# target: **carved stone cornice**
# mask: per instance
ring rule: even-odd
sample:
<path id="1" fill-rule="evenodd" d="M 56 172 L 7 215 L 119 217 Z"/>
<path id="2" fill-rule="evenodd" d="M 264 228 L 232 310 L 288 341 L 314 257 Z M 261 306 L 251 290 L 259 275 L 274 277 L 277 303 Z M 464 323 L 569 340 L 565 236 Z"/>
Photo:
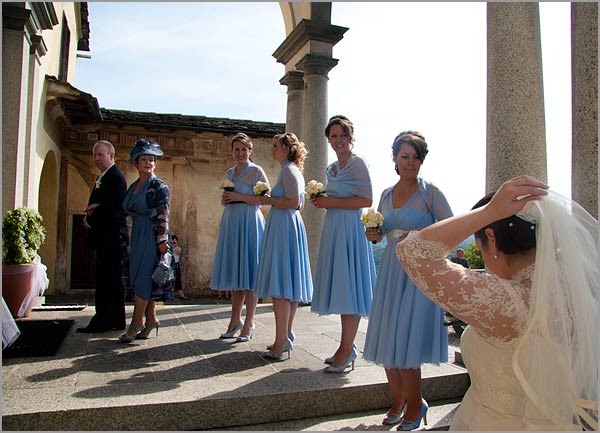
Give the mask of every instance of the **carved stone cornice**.
<path id="1" fill-rule="evenodd" d="M 279 63 L 286 65 L 308 42 L 313 41 L 323 42 L 334 45 L 342 39 L 344 34 L 349 28 L 317 22 L 311 20 L 303 19 L 290 33 L 284 41 L 276 50 L 273 55 Z"/>
<path id="2" fill-rule="evenodd" d="M 327 57 L 308 54 L 307 53 L 295 66 L 297 69 L 303 71 L 305 75 L 315 74 L 327 76 L 328 72 L 337 65 L 339 59 L 335 59 Z"/>
<path id="3" fill-rule="evenodd" d="M 59 20 L 56 14 L 54 6 L 52 2 L 30 2 L 31 7 L 34 12 L 35 17 L 39 25 L 41 30 L 47 30 L 52 29 L 54 25 L 58 24 Z"/>
<path id="4" fill-rule="evenodd" d="M 32 11 L 28 9 L 16 7 L 5 3 L 3 3 L 2 7 L 2 11 L 3 29 L 7 29 L 19 31 L 24 31 L 26 24 L 30 18 Z"/>
<path id="5" fill-rule="evenodd" d="M 304 78 L 303 80 L 304 73 L 301 71 L 289 71 L 279 80 L 280 84 L 288 87 L 288 91 L 295 90 L 304 90 Z"/>
<path id="6" fill-rule="evenodd" d="M 47 52 L 47 47 L 41 35 L 32 35 L 30 38 L 30 44 L 31 42 L 30 50 L 30 54 L 37 54 L 38 58 L 43 57 Z"/>

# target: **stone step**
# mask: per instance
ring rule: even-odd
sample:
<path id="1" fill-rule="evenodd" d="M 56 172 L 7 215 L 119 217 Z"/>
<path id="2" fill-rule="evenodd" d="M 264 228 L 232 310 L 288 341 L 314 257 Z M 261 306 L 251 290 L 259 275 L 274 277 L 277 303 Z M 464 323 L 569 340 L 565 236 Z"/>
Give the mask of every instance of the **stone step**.
<path id="1" fill-rule="evenodd" d="M 168 305 L 159 307 L 160 336 L 125 344 L 116 340 L 121 331 L 92 335 L 73 332 L 68 334 L 59 352 L 54 357 L 6 359 L 2 366 L 2 403 L 3 407 L 2 426 L 3 430 L 167 430 L 198 430 L 235 428 L 241 426 L 353 414 L 369 411 L 381 414 L 386 412 L 392 399 L 389 391 L 384 369 L 358 357 L 354 370 L 338 374 L 323 374 L 324 360 L 339 343 L 339 318 L 317 316 L 304 307 L 298 308 L 295 344 L 292 357 L 283 361 L 267 361 L 263 356 L 266 346 L 273 342 L 274 317 L 270 306 L 259 306 L 255 315 L 256 333 L 251 342 L 240 344 L 217 338 L 226 327 L 230 316 L 230 306 L 210 305 Z M 449 347 L 449 363 L 439 365 L 423 364 L 422 369 L 424 399 L 431 403 L 451 399 L 461 399 L 470 383 L 465 368 L 455 362 L 458 358 L 455 344 Z M 74 329 L 89 322 L 92 312 L 85 309 L 81 311 L 35 311 L 36 318 L 75 318 Z M 363 347 L 367 322 L 363 320 L 356 339 L 357 347 Z"/>
<path id="2" fill-rule="evenodd" d="M 352 431 L 396 431 L 396 425 L 382 425 L 381 421 L 385 413 L 385 409 L 318 417 L 314 417 L 297 420 L 286 420 L 277 422 L 231 427 L 225 430 L 262 431 L 339 431 L 343 430 Z M 422 424 L 418 430 L 433 431 L 441 431 L 448 430 L 453 417 L 460 403 L 460 400 L 445 400 L 436 402 L 429 402 L 430 406 L 427 415 L 428 425 Z"/>

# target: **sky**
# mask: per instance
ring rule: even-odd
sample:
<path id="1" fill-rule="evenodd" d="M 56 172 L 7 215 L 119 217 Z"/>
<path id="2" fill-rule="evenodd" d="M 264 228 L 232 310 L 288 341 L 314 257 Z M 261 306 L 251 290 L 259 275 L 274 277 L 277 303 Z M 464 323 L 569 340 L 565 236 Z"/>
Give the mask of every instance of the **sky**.
<path id="1" fill-rule="evenodd" d="M 350 28 L 333 48 L 333 57 L 340 61 L 329 73 L 328 115 L 344 114 L 354 122 L 356 140 L 354 152 L 366 158 L 371 170 L 375 207 L 383 190 L 398 181 L 391 155 L 393 138 L 401 131 L 411 129 L 420 131 L 428 141 L 429 152 L 419 175 L 438 186 L 447 198 L 455 214 L 467 211 L 485 192 L 486 92 L 486 4 L 481 2 L 452 3 L 362 2 L 333 2 L 332 24 Z M 174 113 L 284 123 L 286 116 L 286 87 L 279 84 L 285 68 L 271 55 L 286 37 L 281 10 L 277 2 L 138 2 L 88 2 L 90 27 L 90 59 L 77 59 L 76 87 L 95 96 L 103 108 L 162 113 Z M 548 184 L 561 194 L 571 197 L 570 3 L 564 2 L 541 2 L 540 9 L 548 166 Z M 330 150 L 330 163 L 336 155 Z"/>

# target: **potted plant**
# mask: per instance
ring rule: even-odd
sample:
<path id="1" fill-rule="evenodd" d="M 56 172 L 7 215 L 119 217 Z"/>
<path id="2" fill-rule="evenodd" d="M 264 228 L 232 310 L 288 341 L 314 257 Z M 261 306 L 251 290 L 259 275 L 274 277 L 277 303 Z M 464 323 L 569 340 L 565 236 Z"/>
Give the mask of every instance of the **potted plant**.
<path id="1" fill-rule="evenodd" d="M 4 216 L 2 228 L 3 254 L 2 277 L 2 295 L 14 318 L 21 316 L 27 316 L 33 306 L 33 302 L 26 311 L 19 314 L 20 306 L 31 290 L 33 272 L 36 266 L 34 262 L 38 251 L 45 239 L 45 229 L 42 224 L 43 218 L 37 210 L 26 208 L 19 208 L 8 211 Z"/>

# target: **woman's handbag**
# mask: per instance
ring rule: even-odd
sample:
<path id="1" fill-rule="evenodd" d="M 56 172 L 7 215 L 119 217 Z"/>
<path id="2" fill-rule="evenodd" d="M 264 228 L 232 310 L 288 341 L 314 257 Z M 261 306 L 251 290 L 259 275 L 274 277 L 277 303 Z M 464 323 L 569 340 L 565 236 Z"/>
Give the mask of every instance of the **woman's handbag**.
<path id="1" fill-rule="evenodd" d="M 157 265 L 151 276 L 151 277 L 155 284 L 159 286 L 163 286 L 170 280 L 174 280 L 174 271 L 172 265 L 173 256 L 169 251 L 159 258 Z"/>

